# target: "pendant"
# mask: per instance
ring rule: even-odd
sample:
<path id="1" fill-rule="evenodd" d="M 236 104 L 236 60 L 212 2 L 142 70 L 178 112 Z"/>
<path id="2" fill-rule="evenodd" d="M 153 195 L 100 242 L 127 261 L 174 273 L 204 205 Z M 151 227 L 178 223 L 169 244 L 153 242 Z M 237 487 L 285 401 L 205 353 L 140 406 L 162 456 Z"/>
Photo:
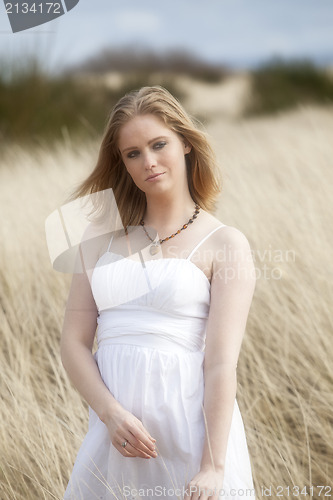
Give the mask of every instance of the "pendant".
<path id="1" fill-rule="evenodd" d="M 159 251 L 159 246 L 158 244 L 154 244 L 150 246 L 150 250 L 149 250 L 151 255 L 154 255 L 158 253 Z"/>

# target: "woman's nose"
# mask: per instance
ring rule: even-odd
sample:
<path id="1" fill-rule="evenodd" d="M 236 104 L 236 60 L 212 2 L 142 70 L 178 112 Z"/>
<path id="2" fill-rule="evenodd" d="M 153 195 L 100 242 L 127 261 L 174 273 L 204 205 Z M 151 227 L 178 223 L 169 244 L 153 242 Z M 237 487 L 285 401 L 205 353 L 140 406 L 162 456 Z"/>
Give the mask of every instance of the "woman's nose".
<path id="1" fill-rule="evenodd" d="M 143 154 L 143 163 L 145 168 L 148 169 L 156 165 L 155 157 L 154 156 L 152 152 L 147 152 Z"/>

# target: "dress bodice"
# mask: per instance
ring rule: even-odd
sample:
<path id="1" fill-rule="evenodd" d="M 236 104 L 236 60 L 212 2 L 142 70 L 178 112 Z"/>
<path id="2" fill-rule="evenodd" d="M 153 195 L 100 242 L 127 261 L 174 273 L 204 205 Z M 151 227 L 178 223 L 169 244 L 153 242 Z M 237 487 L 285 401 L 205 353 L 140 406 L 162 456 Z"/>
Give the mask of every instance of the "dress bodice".
<path id="1" fill-rule="evenodd" d="M 99 345 L 111 338 L 117 337 L 119 341 L 124 341 L 124 335 L 144 335 L 153 334 L 181 345 L 190 350 L 204 350 L 205 328 L 210 306 L 210 283 L 206 275 L 191 260 L 192 255 L 197 249 L 211 234 L 224 225 L 220 225 L 208 234 L 192 251 L 187 259 L 179 258 L 160 258 L 143 262 L 139 259 L 127 257 L 108 251 L 103 254 L 97 262 L 92 275 L 91 285 L 94 298 L 99 312 L 97 320 L 98 326 L 97 338 Z"/>

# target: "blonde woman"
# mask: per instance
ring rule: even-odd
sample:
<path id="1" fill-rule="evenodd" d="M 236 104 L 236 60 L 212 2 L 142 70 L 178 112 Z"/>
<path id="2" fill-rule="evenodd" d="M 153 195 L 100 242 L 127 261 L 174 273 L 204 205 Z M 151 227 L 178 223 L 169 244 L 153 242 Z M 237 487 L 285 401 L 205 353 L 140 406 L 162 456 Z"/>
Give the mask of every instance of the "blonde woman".
<path id="1" fill-rule="evenodd" d="M 213 152 L 204 133 L 198 128 L 177 100 L 165 89 L 154 85 L 126 94 L 116 105 L 109 116 L 96 167 L 91 174 L 74 193 L 74 198 L 112 188 L 123 228 L 99 239 L 93 251 L 94 261 L 93 271 L 74 274 L 66 308 L 61 343 L 62 362 L 72 382 L 90 406 L 89 430 L 80 448 L 64 499 L 122 499 L 157 498 L 202 500 L 224 498 L 254 498 L 252 475 L 243 423 L 236 399 L 237 363 L 255 286 L 255 273 L 248 240 L 238 229 L 221 223 L 212 213 L 221 188 Z M 98 350 L 92 353 L 97 326 Z"/>

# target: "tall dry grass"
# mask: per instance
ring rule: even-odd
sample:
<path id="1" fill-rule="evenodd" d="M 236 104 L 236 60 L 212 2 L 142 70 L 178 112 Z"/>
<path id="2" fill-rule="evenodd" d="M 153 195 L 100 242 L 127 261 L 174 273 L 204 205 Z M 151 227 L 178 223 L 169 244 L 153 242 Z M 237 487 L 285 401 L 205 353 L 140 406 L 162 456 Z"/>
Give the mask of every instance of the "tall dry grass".
<path id="1" fill-rule="evenodd" d="M 230 122 L 215 118 L 208 127 L 217 151 L 225 181 L 217 215 L 223 223 L 236 226 L 246 234 L 252 246 L 258 278 L 238 368 L 238 400 L 245 424 L 258 500 L 270 496 L 262 494 L 262 486 L 272 486 L 271 498 L 279 498 L 277 487 L 283 487 L 284 498 L 292 497 L 292 486 L 314 486 L 313 494 L 298 498 L 322 498 L 317 486 L 330 484 L 333 473 L 332 381 L 333 377 L 332 350 L 332 217 L 333 145 L 332 141 L 333 117 L 331 111 L 314 108 L 301 108 L 293 113 L 279 117 Z M 5 151 L 0 170 L 1 226 L 1 288 L 0 292 L 1 352 L 1 450 L 0 497 L 4 500 L 61 499 L 78 449 L 87 429 L 87 408 L 68 381 L 60 362 L 59 339 L 70 276 L 54 272 L 49 261 L 44 232 L 44 220 L 65 199 L 74 183 L 85 177 L 95 162 L 98 145 L 93 143 L 75 147 L 68 142 L 59 144 L 55 149 L 27 151 L 13 145 Z"/>

